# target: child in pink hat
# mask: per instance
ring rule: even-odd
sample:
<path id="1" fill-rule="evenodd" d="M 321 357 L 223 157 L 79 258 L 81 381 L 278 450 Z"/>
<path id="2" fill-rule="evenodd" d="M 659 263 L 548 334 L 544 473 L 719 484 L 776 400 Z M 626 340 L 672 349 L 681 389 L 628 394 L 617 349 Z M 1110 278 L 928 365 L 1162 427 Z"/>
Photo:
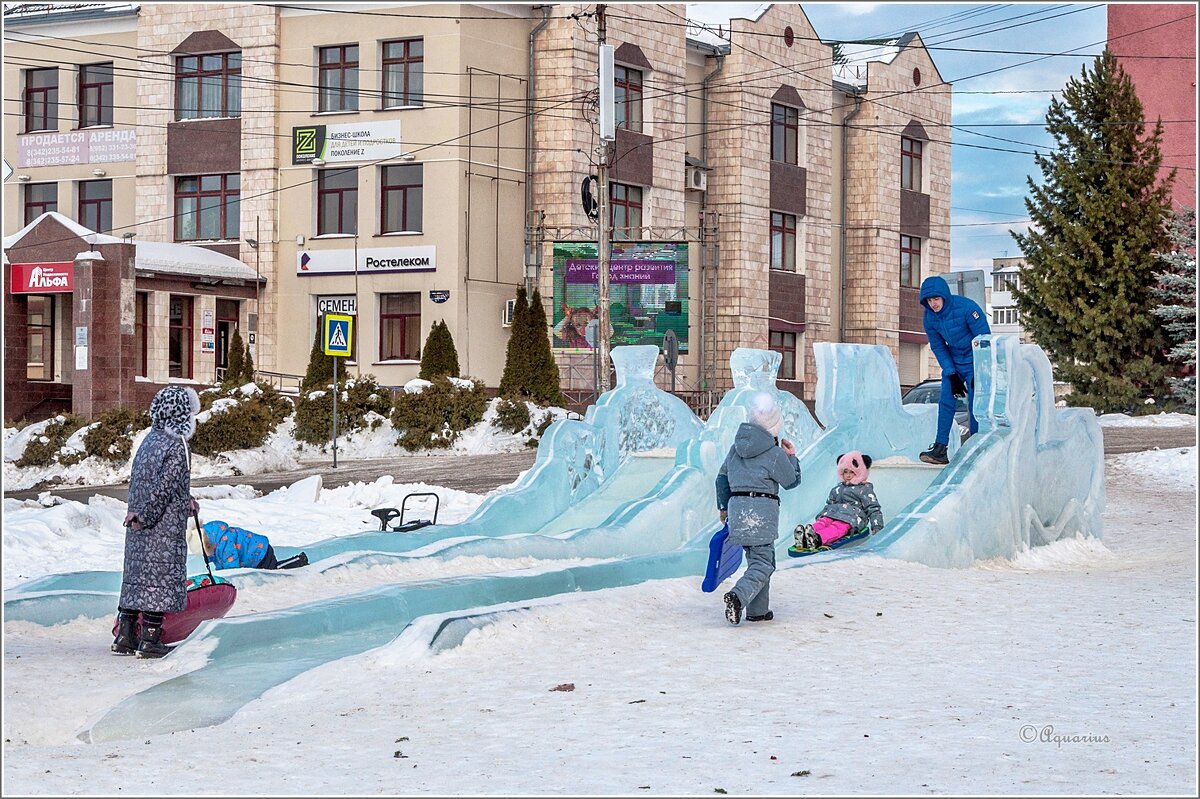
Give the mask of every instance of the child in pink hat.
<path id="1" fill-rule="evenodd" d="M 812 551 L 831 544 L 852 532 L 860 530 L 869 525 L 872 533 L 878 532 L 885 525 L 874 487 L 868 479 L 872 458 L 856 450 L 837 456 L 837 472 L 840 482 L 831 490 L 825 507 L 812 525 L 800 524 L 794 529 L 796 551 Z"/>

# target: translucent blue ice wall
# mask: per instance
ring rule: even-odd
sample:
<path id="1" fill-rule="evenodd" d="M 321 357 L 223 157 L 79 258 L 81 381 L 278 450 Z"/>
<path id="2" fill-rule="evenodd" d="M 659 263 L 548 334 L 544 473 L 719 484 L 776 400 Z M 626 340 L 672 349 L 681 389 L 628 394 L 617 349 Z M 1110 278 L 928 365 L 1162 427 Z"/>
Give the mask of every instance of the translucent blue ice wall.
<path id="1" fill-rule="evenodd" d="M 657 388 L 652 380 L 659 351 L 654 345 L 616 346 L 611 353 L 618 378 L 615 388 L 601 395 L 596 405 L 589 408 L 583 421 L 561 420 L 551 425 L 540 441 L 535 463 L 510 490 L 492 493 L 454 534 L 468 534 L 463 526 L 476 526 L 488 531 L 481 534 L 494 535 L 535 530 L 595 490 L 630 455 L 665 448 L 674 448 L 699 434 L 704 426 L 683 400 Z"/>
<path id="2" fill-rule="evenodd" d="M 1012 556 L 1026 548 L 1076 536 L 1101 537 L 1105 502 L 1102 435 L 1092 408 L 1055 408 L 1051 366 L 1042 349 L 1007 335 L 979 337 L 974 343 L 976 391 L 973 409 L 981 427 L 922 496 L 887 526 L 872 549 L 888 556 L 918 561 L 932 566 L 965 567 L 977 559 Z"/>

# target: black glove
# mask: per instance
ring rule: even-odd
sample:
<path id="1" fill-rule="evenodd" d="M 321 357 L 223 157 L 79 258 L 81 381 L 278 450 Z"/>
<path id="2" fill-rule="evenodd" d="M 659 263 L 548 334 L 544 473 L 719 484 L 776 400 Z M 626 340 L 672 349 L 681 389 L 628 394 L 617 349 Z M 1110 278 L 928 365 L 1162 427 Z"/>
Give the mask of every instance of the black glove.
<path id="1" fill-rule="evenodd" d="M 949 378 L 953 397 L 966 397 L 968 393 L 968 388 L 963 378 L 957 374 L 952 374 Z"/>

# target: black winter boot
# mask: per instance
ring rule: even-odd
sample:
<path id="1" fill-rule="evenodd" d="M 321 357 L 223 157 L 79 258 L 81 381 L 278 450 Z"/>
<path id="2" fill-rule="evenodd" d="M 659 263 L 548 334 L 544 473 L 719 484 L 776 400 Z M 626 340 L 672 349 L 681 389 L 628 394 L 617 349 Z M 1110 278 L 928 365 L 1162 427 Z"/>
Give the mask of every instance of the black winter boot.
<path id="1" fill-rule="evenodd" d="M 119 608 L 119 625 L 116 637 L 110 647 L 112 652 L 119 655 L 130 655 L 134 654 L 139 644 L 137 633 L 137 627 L 139 611 Z"/>
<path id="2" fill-rule="evenodd" d="M 774 616 L 773 611 L 769 610 L 764 615 L 747 615 L 746 618 L 748 622 L 760 622 L 773 620 Z"/>
<path id="3" fill-rule="evenodd" d="M 947 444 L 933 443 L 927 451 L 920 453 L 920 460 L 926 463 L 937 465 L 948 465 Z"/>
<path id="4" fill-rule="evenodd" d="M 292 569 L 309 565 L 309 561 L 306 553 L 301 552 L 296 555 L 278 562 L 275 569 Z"/>
<path id="5" fill-rule="evenodd" d="M 735 592 L 731 591 L 724 594 L 725 612 L 726 618 L 731 624 L 736 625 L 740 624 L 741 620 L 743 607 L 740 599 Z"/>
<path id="6" fill-rule="evenodd" d="M 137 647 L 136 658 L 160 658 L 171 652 L 176 647 L 164 645 L 160 641 L 162 630 L 162 614 L 156 614 L 158 619 L 150 619 L 151 614 L 143 614 L 146 621 L 143 627 L 141 640 Z"/>

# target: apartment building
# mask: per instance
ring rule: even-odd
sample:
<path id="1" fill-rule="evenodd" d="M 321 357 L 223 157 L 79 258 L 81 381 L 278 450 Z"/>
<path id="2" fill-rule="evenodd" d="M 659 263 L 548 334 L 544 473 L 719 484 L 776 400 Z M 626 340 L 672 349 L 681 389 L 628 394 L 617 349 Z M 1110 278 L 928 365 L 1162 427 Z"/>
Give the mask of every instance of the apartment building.
<path id="1" fill-rule="evenodd" d="M 339 311 L 357 316 L 351 373 L 372 374 L 384 385 L 401 385 L 418 374 L 420 348 L 434 321 L 450 325 L 464 372 L 497 386 L 508 340 L 505 312 L 518 284 L 540 288 L 565 389 L 594 387 L 596 342 L 597 6 L 580 4 L 383 6 L 363 3 L 329 7 L 228 5 L 218 17 L 202 4 L 17 6 L 7 9 L 5 98 L 21 98 L 22 125 L 6 127 L 5 150 L 18 155 L 17 179 L 4 184 L 6 388 L 29 399 L 5 407 L 6 418 L 43 413 L 53 404 L 127 403 L 170 381 L 210 382 L 222 367 L 233 328 L 250 340 L 259 370 L 303 374 L 320 314 Z M 779 350 L 784 384 L 804 399 L 813 398 L 815 341 L 877 342 L 890 347 L 911 384 L 932 369 L 915 296 L 923 276 L 948 271 L 950 93 L 917 36 L 835 47 L 821 40 L 798 5 L 774 5 L 715 33 L 688 26 L 684 5 L 608 5 L 605 38 L 615 48 L 616 138 L 609 151 L 609 210 L 613 233 L 610 331 L 613 344 L 677 342 L 679 388 L 721 392 L 731 385 L 727 358 L 738 345 Z M 28 283 L 31 264 L 62 264 L 104 283 L 105 304 L 95 319 L 83 316 L 80 289 L 40 292 Z M 95 325 L 105 325 L 103 379 L 76 391 L 97 354 Z"/>
<path id="2" fill-rule="evenodd" d="M 992 332 L 996 334 L 1008 334 L 1018 336 L 1022 341 L 1027 343 L 1033 340 L 1021 324 L 1019 311 L 1012 289 L 1020 289 L 1022 272 L 1026 262 L 1022 256 L 993 258 L 993 266 L 991 274 L 991 288 L 989 302 L 987 306 Z"/>

